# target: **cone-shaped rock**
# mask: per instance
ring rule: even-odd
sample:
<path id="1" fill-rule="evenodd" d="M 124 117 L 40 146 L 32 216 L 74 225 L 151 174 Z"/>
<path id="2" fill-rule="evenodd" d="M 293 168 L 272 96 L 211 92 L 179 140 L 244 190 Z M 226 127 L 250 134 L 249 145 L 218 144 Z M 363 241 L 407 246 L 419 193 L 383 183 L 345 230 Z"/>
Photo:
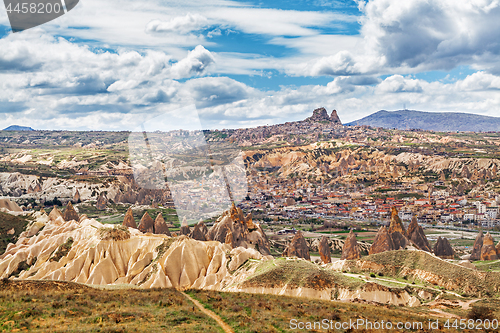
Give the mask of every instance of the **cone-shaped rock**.
<path id="1" fill-rule="evenodd" d="M 189 235 L 191 232 L 190 228 L 188 224 L 187 219 L 188 218 L 184 217 L 182 223 L 181 222 L 180 234 L 183 235 L 189 236 Z"/>
<path id="2" fill-rule="evenodd" d="M 161 213 L 159 213 L 156 218 L 154 222 L 154 233 L 157 234 L 164 234 L 170 236 L 171 236 L 171 234 L 167 225 Z"/>
<path id="3" fill-rule="evenodd" d="M 483 245 L 484 236 L 482 231 L 480 231 L 475 240 L 472 252 L 470 258 L 470 260 L 480 260 L 481 258 L 481 253 Z"/>
<path id="4" fill-rule="evenodd" d="M 298 231 L 295 235 L 291 242 L 285 249 L 282 255 L 282 256 L 287 257 L 294 257 L 303 258 L 307 260 L 310 260 L 309 249 L 301 231 Z"/>
<path id="5" fill-rule="evenodd" d="M 377 233 L 374 241 L 369 251 L 369 255 L 393 250 L 394 249 L 394 245 L 390 236 L 385 226 L 382 226 Z"/>
<path id="6" fill-rule="evenodd" d="M 444 238 L 438 237 L 433 250 L 435 255 L 443 259 L 453 259 L 454 257 L 454 251 L 451 245 L 447 239 L 448 238 L 442 237 Z"/>
<path id="7" fill-rule="evenodd" d="M 231 208 L 223 213 L 209 230 L 206 236 L 207 240 L 211 240 L 229 244 L 234 248 L 238 247 L 251 248 L 255 249 L 264 255 L 270 255 L 270 243 L 260 224 L 252 222 L 250 213 L 246 216 L 244 215 L 242 210 L 233 204 Z"/>
<path id="8" fill-rule="evenodd" d="M 414 216 L 408 228 L 408 236 L 409 240 L 421 250 L 429 252 L 431 252 L 431 250 L 430 245 L 422 227 L 418 224 L 417 220 L 418 219 Z"/>
<path id="9" fill-rule="evenodd" d="M 484 261 L 489 260 L 497 260 L 498 258 L 496 250 L 494 243 L 494 240 L 490 233 L 488 232 L 485 236 L 483 240 L 483 244 L 481 252 L 481 256 L 480 260 Z"/>
<path id="10" fill-rule="evenodd" d="M 60 211 L 55 205 L 52 210 L 49 214 L 49 216 L 48 216 L 51 221 L 55 221 L 59 217 L 64 220 L 63 215 Z"/>
<path id="11" fill-rule="evenodd" d="M 208 229 L 204 223 L 203 220 L 200 219 L 200 220 L 194 227 L 190 235 L 190 237 L 196 240 L 203 241 L 207 241 L 206 236 L 208 232 Z"/>
<path id="12" fill-rule="evenodd" d="M 356 237 L 353 231 L 351 230 L 343 246 L 341 260 L 355 260 L 360 258 L 360 252 Z"/>
<path id="13" fill-rule="evenodd" d="M 80 194 L 78 189 L 76 189 L 73 199 L 74 202 L 77 203 L 81 200 Z"/>
<path id="14" fill-rule="evenodd" d="M 63 215 L 64 220 L 67 221 L 76 220 L 74 221 L 79 221 L 79 216 L 78 214 L 73 207 L 72 203 L 70 202 L 68 202 L 66 209 Z"/>
<path id="15" fill-rule="evenodd" d="M 96 205 L 96 209 L 101 210 L 105 210 L 106 208 L 107 203 L 107 199 L 105 195 L 102 192 L 98 197 Z"/>
<path id="16" fill-rule="evenodd" d="M 326 236 L 322 236 L 322 237 L 319 244 L 319 252 L 321 259 L 323 263 L 327 264 L 331 262 L 331 253 L 329 244 L 328 239 Z"/>
<path id="17" fill-rule="evenodd" d="M 146 233 L 154 233 L 154 222 L 153 220 L 148 213 L 149 212 L 145 212 L 139 224 L 138 228 L 141 232 Z"/>
<path id="18" fill-rule="evenodd" d="M 496 246 L 496 249 L 497 255 L 500 259 L 500 241 Z"/>
<path id="19" fill-rule="evenodd" d="M 138 229 L 134 218 L 133 213 L 131 208 L 129 208 L 126 213 L 124 218 L 123 225 L 124 226 L 134 228 Z"/>
<path id="20" fill-rule="evenodd" d="M 409 243 L 407 237 L 406 231 L 400 218 L 399 218 L 397 209 L 392 206 L 391 219 L 390 225 L 388 231 L 391 237 L 394 246 L 394 250 L 404 249 Z"/>

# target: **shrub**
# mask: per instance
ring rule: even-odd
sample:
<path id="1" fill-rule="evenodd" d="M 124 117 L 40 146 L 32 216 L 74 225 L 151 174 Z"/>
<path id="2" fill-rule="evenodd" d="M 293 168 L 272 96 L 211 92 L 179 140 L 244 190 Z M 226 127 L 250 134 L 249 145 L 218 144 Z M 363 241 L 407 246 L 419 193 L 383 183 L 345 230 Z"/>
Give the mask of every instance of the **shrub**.
<path id="1" fill-rule="evenodd" d="M 371 272 L 370 277 L 375 278 L 376 276 L 373 272 L 372 274 Z"/>
<path id="2" fill-rule="evenodd" d="M 469 319 L 478 320 L 478 319 L 483 320 L 489 319 L 490 321 L 493 320 L 493 316 L 492 311 L 490 308 L 483 306 L 475 306 L 470 310 L 467 316 Z"/>
<path id="3" fill-rule="evenodd" d="M 129 239 L 130 237 L 130 233 L 127 227 L 126 227 L 122 225 L 116 225 L 112 228 L 100 228 L 98 231 L 99 238 L 102 240 L 112 240 L 116 241 Z"/>

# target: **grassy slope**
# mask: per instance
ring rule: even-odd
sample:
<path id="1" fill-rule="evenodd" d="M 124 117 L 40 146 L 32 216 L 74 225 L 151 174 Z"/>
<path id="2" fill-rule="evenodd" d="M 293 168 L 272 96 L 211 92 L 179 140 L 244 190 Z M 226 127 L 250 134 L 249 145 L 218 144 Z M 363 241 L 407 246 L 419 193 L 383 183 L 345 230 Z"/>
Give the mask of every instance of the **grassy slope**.
<path id="1" fill-rule="evenodd" d="M 402 250 L 398 251 L 390 251 L 368 256 L 361 259 L 361 260 L 373 262 L 379 264 L 385 265 L 384 274 L 387 275 L 397 276 L 403 267 L 407 267 L 411 269 L 418 269 L 432 273 L 441 276 L 445 279 L 454 283 L 461 287 L 467 284 L 474 286 L 481 290 L 489 292 L 494 292 L 494 288 L 500 285 L 500 273 L 494 272 L 488 272 L 486 278 L 482 279 L 472 270 L 442 260 L 422 251 L 407 251 Z"/>
<path id="2" fill-rule="evenodd" d="M 174 289 L 152 290 L 122 289 L 94 289 L 84 285 L 65 282 L 43 281 L 0 281 L 0 331 L 10 332 L 20 330 L 37 332 L 222 332 L 215 322 L 207 317 L 182 295 Z M 419 321 L 425 323 L 430 319 L 439 319 L 423 308 L 407 308 L 383 305 L 355 304 L 270 295 L 258 295 L 242 293 L 224 293 L 209 291 L 190 291 L 189 294 L 200 301 L 208 308 L 215 312 L 238 333 L 257 332 L 297 332 L 290 328 L 290 320 L 294 318 L 303 322 L 312 322 L 326 319 L 338 322 L 360 319 L 372 321 L 412 322 Z M 498 303 L 490 303 L 495 318 L 499 318 Z M 467 311 L 455 310 L 463 317 L 467 317 Z M 445 320 L 440 317 L 441 329 Z M 452 329 L 445 332 L 457 332 Z M 326 332 L 338 331 L 319 330 Z"/>
<path id="3" fill-rule="evenodd" d="M 243 287 L 280 287 L 286 284 L 293 286 L 320 289 L 327 287 L 337 286 L 355 289 L 363 284 L 360 280 L 347 277 L 304 260 L 293 260 L 282 258 L 263 262 L 258 266 L 254 275 L 243 283 Z"/>
<path id="4" fill-rule="evenodd" d="M 28 222 L 25 218 L 12 215 L 6 213 L 0 212 L 0 254 L 4 253 L 6 248 L 9 243 L 14 243 L 19 235 L 25 228 Z M 7 235 L 7 233 L 10 229 L 14 228 L 15 232 L 13 235 Z"/>

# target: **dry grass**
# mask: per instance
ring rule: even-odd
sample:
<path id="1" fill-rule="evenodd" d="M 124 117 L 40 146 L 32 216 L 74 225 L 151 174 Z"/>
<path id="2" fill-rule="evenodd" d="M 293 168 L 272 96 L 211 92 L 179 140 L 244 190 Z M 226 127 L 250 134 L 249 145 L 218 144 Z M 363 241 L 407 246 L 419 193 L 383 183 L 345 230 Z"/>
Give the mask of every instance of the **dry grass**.
<path id="1" fill-rule="evenodd" d="M 105 227 L 98 230 L 99 238 L 102 240 L 112 240 L 116 241 L 129 239 L 130 237 L 130 233 L 127 227 L 126 227 L 122 225 L 115 225 L 114 227 L 110 228 Z"/>

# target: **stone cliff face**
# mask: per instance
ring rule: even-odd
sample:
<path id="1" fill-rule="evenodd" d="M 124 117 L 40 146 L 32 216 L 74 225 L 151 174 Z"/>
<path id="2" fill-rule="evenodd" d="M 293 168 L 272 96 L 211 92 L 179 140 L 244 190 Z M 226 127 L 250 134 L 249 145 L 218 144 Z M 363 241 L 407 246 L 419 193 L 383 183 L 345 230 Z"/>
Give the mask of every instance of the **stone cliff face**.
<path id="1" fill-rule="evenodd" d="M 335 124 L 342 125 L 342 123 L 338 115 L 336 110 L 333 110 L 331 115 L 330 117 L 330 121 Z"/>

